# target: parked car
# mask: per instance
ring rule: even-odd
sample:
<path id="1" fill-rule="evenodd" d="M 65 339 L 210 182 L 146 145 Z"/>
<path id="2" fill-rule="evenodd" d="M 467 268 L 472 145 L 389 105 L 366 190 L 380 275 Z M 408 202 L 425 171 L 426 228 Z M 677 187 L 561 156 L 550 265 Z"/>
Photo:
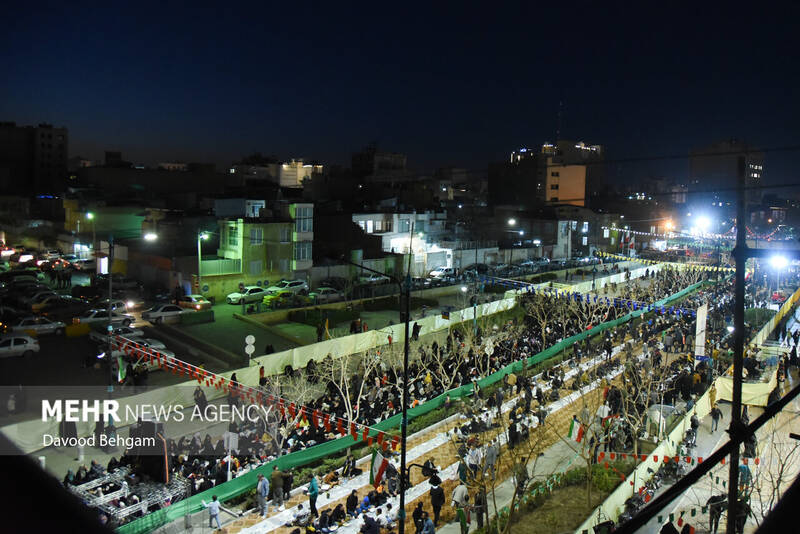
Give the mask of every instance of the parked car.
<path id="1" fill-rule="evenodd" d="M 145 335 L 142 330 L 133 328 L 126 326 L 111 327 L 113 328 L 111 334 L 115 336 L 121 336 L 127 339 L 131 339 L 135 340 Z M 93 330 L 89 334 L 90 340 L 99 343 L 107 342 L 108 331 Z"/>
<path id="2" fill-rule="evenodd" d="M 61 251 L 56 249 L 51 249 L 43 252 L 42 255 L 42 259 L 49 261 L 54 261 L 60 259 L 61 255 Z"/>
<path id="3" fill-rule="evenodd" d="M 97 267 L 95 259 L 77 259 L 71 262 L 71 266 L 75 269 L 81 271 L 87 272 L 96 271 Z"/>
<path id="4" fill-rule="evenodd" d="M 338 290 L 343 291 L 351 284 L 347 279 L 338 277 L 328 277 L 320 282 L 319 287 L 330 287 Z"/>
<path id="5" fill-rule="evenodd" d="M 158 362 L 153 360 L 147 363 L 144 360 L 144 356 L 140 353 L 134 353 L 130 356 L 123 350 L 117 350 L 112 353 L 113 358 L 120 356 L 134 365 L 144 365 L 148 371 L 154 371 L 159 369 Z M 153 349 L 163 355 L 171 358 L 175 358 L 175 353 L 169 350 L 165 347 L 164 343 L 158 340 L 150 338 L 137 338 L 130 340 L 140 347 L 149 348 Z"/>
<path id="6" fill-rule="evenodd" d="M 205 297 L 201 295 L 191 295 L 186 295 L 178 299 L 178 307 L 198 310 L 206 310 L 212 308 L 212 303 Z"/>
<path id="7" fill-rule="evenodd" d="M 79 259 L 77 255 L 73 254 L 65 254 L 61 256 L 61 259 L 71 264 L 73 262 Z"/>
<path id="8" fill-rule="evenodd" d="M 79 304 L 88 305 L 86 301 L 69 296 L 56 294 L 55 293 L 45 297 L 37 302 L 31 304 L 31 310 L 35 313 L 40 313 L 53 310 L 68 304 Z"/>
<path id="9" fill-rule="evenodd" d="M 95 301 L 92 304 L 95 308 L 100 309 L 106 309 L 107 311 L 110 302 L 112 312 L 117 312 L 124 313 L 128 311 L 134 307 L 134 303 L 131 301 L 127 301 L 120 299 L 110 299 L 106 298 Z"/>
<path id="10" fill-rule="evenodd" d="M 37 291 L 24 297 L 24 301 L 28 306 L 32 306 L 40 303 L 49 297 L 58 296 L 56 292 L 50 289 Z"/>
<path id="11" fill-rule="evenodd" d="M 299 307 L 308 305 L 312 303 L 312 299 L 308 296 L 293 293 L 291 290 L 283 290 L 278 292 L 265 294 L 262 303 L 274 309 L 279 308 Z"/>
<path id="12" fill-rule="evenodd" d="M 454 268 L 446 267 L 439 267 L 429 272 L 429 277 L 434 278 L 442 278 L 446 276 L 454 276 L 455 272 Z"/>
<path id="13" fill-rule="evenodd" d="M 100 291 L 98 287 L 94 286 L 85 286 L 77 285 L 72 287 L 71 294 L 73 297 L 85 299 L 93 299 L 99 297 Z"/>
<path id="14" fill-rule="evenodd" d="M 27 335 L 19 334 L 12 334 L 0 339 L 0 358 L 17 357 L 27 357 L 40 351 L 39 341 Z"/>
<path id="15" fill-rule="evenodd" d="M 162 323 L 167 318 L 177 317 L 182 314 L 194 312 L 197 310 L 183 308 L 174 304 L 158 304 L 147 310 L 142 313 L 142 319 L 158 324 Z"/>
<path id="16" fill-rule="evenodd" d="M 307 283 L 302 280 L 283 280 L 273 286 L 268 287 L 266 291 L 269 293 L 278 292 L 286 290 L 290 291 L 295 294 L 304 294 L 308 292 L 309 288 Z"/>
<path id="17" fill-rule="evenodd" d="M 323 303 L 336 302 L 344 300 L 344 296 L 342 292 L 334 288 L 328 287 L 320 287 L 307 295 L 315 302 L 321 304 Z"/>
<path id="18" fill-rule="evenodd" d="M 262 300 L 267 291 L 264 288 L 256 286 L 246 286 L 242 292 L 236 292 L 226 295 L 226 302 L 230 304 L 239 304 L 243 302 L 248 303 L 258 302 Z"/>
<path id="19" fill-rule="evenodd" d="M 30 316 L 21 318 L 10 324 L 12 331 L 17 332 L 33 333 L 35 335 L 52 334 L 63 335 L 65 330 L 65 323 L 58 321 L 53 321 L 47 317 L 35 316 Z"/>
<path id="20" fill-rule="evenodd" d="M 96 323 L 107 324 L 109 321 L 109 315 L 108 310 L 90 309 L 79 315 L 75 318 L 78 323 L 85 324 L 91 324 Z M 117 324 L 125 326 L 130 326 L 135 320 L 133 316 L 126 314 L 122 314 L 111 311 L 111 324 L 113 325 Z"/>
<path id="21" fill-rule="evenodd" d="M 380 275 L 376 273 L 370 273 L 360 276 L 358 279 L 360 283 L 365 284 L 375 285 L 387 283 L 391 281 L 391 280 L 388 276 Z"/>

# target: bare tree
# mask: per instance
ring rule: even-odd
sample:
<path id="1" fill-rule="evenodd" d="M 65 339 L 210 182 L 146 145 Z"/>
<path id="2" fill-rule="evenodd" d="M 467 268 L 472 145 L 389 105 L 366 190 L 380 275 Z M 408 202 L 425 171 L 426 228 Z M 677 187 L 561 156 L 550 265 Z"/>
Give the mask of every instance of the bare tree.
<path id="1" fill-rule="evenodd" d="M 349 421 L 355 421 L 358 417 L 362 401 L 368 390 L 368 382 L 380 364 L 380 356 L 374 349 L 364 353 L 346 354 L 334 359 L 330 354 L 319 363 L 319 375 L 324 383 L 335 392 L 341 401 L 346 415 Z"/>
<path id="2" fill-rule="evenodd" d="M 781 424 L 774 417 L 769 424 L 768 430 L 763 433 L 767 439 L 763 446 L 763 451 L 757 466 L 751 458 L 748 464 L 751 474 L 749 487 L 744 488 L 750 495 L 750 504 L 756 524 L 760 526 L 763 521 L 780 499 L 787 488 L 796 477 L 800 467 L 800 442 L 790 437 L 788 424 Z M 795 415 L 781 414 L 780 418 L 794 418 Z"/>

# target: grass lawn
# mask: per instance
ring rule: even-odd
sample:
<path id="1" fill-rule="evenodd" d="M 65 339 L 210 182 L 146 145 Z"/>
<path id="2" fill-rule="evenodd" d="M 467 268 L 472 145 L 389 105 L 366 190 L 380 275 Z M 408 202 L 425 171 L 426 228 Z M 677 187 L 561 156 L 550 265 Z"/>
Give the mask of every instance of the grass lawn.
<path id="1" fill-rule="evenodd" d="M 587 505 L 586 491 L 585 484 L 571 486 L 566 486 L 553 491 L 552 495 L 539 507 L 532 511 L 515 516 L 511 531 L 517 534 L 549 534 L 574 531 L 598 505 L 603 502 L 610 492 L 602 492 L 594 487 L 591 495 L 592 499 L 591 503 Z"/>

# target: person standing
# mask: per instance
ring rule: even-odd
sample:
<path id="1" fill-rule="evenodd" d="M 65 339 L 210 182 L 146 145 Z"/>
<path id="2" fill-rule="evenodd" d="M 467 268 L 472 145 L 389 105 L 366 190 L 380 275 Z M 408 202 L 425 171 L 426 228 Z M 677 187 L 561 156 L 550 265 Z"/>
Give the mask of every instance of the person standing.
<path id="1" fill-rule="evenodd" d="M 422 514 L 422 527 L 421 534 L 435 534 L 435 525 L 429 517 L 428 513 L 423 511 Z"/>
<path id="2" fill-rule="evenodd" d="M 439 485 L 432 485 L 430 492 L 430 496 L 431 504 L 433 511 L 434 515 L 433 522 L 434 526 L 438 527 L 441 509 L 445 502 L 445 494 L 443 488 Z"/>
<path id="3" fill-rule="evenodd" d="M 258 481 L 256 489 L 257 503 L 260 514 L 262 518 L 267 516 L 268 511 L 268 505 L 267 500 L 270 488 L 268 479 L 262 475 L 264 474 L 258 474 Z"/>
<path id="4" fill-rule="evenodd" d="M 485 468 L 484 472 L 490 471 L 493 481 L 495 477 L 495 467 L 499 454 L 499 447 L 497 443 L 495 438 L 493 438 L 490 443 L 488 448 L 487 448 L 484 468 Z"/>
<path id="5" fill-rule="evenodd" d="M 427 513 L 423 509 L 423 503 L 420 501 L 418 501 L 417 505 L 412 513 L 412 519 L 415 526 L 415 534 L 421 533 L 424 527 L 423 516 L 427 517 Z M 355 492 L 355 490 L 352 491 Z"/>
<path id="6" fill-rule="evenodd" d="M 710 388 L 709 389 L 709 402 L 712 407 L 716 406 L 716 399 L 717 391 L 714 383 L 712 383 Z"/>
<path id="7" fill-rule="evenodd" d="M 717 430 L 719 421 L 722 416 L 722 413 L 717 404 L 715 403 L 712 408 L 710 414 L 712 418 L 711 432 L 713 433 Z"/>
<path id="8" fill-rule="evenodd" d="M 277 465 L 274 465 L 271 477 L 273 496 L 273 504 L 282 511 L 284 509 L 283 502 L 284 493 L 283 490 L 283 474 L 280 470 Z"/>
<path id="9" fill-rule="evenodd" d="M 456 511 L 456 516 L 459 521 L 461 529 L 461 534 L 468 534 L 469 524 L 466 512 L 466 508 L 469 502 L 469 496 L 467 487 L 465 483 L 462 482 L 454 489 L 451 500 L 451 505 Z"/>
<path id="10" fill-rule="evenodd" d="M 209 510 L 209 528 L 213 527 L 212 523 L 216 521 L 217 529 L 221 531 L 221 526 L 219 518 L 220 508 L 220 504 L 216 495 L 212 495 L 212 503 L 207 503 L 203 500 L 202 502 L 203 506 Z"/>
<path id="11" fill-rule="evenodd" d="M 319 491 L 319 484 L 317 478 L 316 473 L 312 473 L 312 477 L 308 489 L 309 502 L 310 512 L 315 518 L 319 516 L 316 506 L 316 503 Z"/>

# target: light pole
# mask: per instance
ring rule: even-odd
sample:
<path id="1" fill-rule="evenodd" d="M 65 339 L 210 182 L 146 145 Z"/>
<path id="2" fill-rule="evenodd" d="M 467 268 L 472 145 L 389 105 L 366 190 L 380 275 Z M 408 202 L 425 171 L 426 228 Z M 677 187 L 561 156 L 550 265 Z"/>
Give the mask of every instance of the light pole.
<path id="1" fill-rule="evenodd" d="M 405 278 L 405 288 L 399 279 L 386 273 L 369 268 L 341 257 L 339 260 L 360 268 L 366 271 L 388 277 L 391 281 L 397 285 L 401 295 L 405 294 L 405 331 L 403 363 L 403 380 L 401 406 L 402 411 L 401 420 L 401 456 L 400 483 L 399 487 L 400 493 L 400 498 L 398 514 L 398 534 L 404 534 L 404 530 L 406 514 L 405 509 L 405 496 L 407 475 L 406 458 L 407 426 L 408 386 L 408 367 L 410 340 L 410 334 L 409 330 L 410 316 L 411 261 L 413 254 L 412 244 L 414 231 L 412 222 L 410 227 L 408 267 Z"/>
<path id="2" fill-rule="evenodd" d="M 208 232 L 200 232 L 197 236 L 197 283 L 198 291 L 201 295 L 202 293 L 201 272 L 202 256 L 201 242 L 209 238 Z"/>
<path id="3" fill-rule="evenodd" d="M 95 218 L 93 212 L 86 212 L 86 218 L 91 221 L 92 225 L 92 253 L 94 257 L 96 250 L 96 233 Z M 96 262 L 96 255 L 95 260 Z"/>

